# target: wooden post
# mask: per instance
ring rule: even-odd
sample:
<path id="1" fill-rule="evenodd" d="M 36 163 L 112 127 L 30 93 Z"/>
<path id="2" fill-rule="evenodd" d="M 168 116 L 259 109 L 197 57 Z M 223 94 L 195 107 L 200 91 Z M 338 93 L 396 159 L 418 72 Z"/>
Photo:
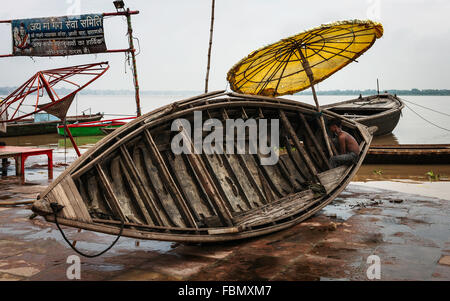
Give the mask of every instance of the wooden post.
<path id="1" fill-rule="evenodd" d="M 205 93 L 209 92 L 208 91 L 208 83 L 209 79 L 210 63 L 211 54 L 212 44 L 213 34 L 214 18 L 215 0 L 212 0 L 212 6 L 211 19 L 210 32 L 209 47 L 208 52 L 207 69 L 205 83 Z"/>
<path id="2" fill-rule="evenodd" d="M 141 116 L 140 98 L 139 91 L 139 85 L 137 72 L 135 50 L 134 46 L 133 35 L 133 31 L 131 23 L 131 15 L 130 10 L 131 9 L 127 8 L 126 14 L 128 29 L 129 47 L 129 52 L 131 53 L 133 78 L 135 88 L 136 110 L 137 117 Z"/>
<path id="3" fill-rule="evenodd" d="M 319 105 L 317 96 L 314 85 L 314 77 L 310 66 L 301 49 L 297 49 L 301 57 L 303 67 L 308 77 L 310 82 L 314 100 L 316 105 L 317 110 L 320 114 L 321 112 L 320 105 Z M 323 133 L 325 142 L 330 156 L 331 157 L 334 155 L 330 145 L 330 143 L 324 120 L 322 115 L 320 115 L 319 120 L 320 118 L 320 122 L 322 129 Z"/>

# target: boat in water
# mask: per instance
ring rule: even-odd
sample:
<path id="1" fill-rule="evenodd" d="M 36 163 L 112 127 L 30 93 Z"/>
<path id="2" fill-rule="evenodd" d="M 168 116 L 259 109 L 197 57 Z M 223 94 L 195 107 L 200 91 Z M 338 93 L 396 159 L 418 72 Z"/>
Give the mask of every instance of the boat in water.
<path id="1" fill-rule="evenodd" d="M 33 119 L 26 119 L 18 121 L 9 123 L 7 129 L 8 129 L 6 133 L 0 132 L 0 137 L 10 137 L 25 136 L 47 134 L 55 134 L 57 126 L 61 123 L 60 119 L 44 121 L 39 121 L 37 122 Z M 103 114 L 97 113 L 98 114 L 84 115 L 70 116 L 66 117 L 66 121 L 68 124 L 72 124 L 76 122 L 89 122 L 98 121 L 103 118 Z"/>
<path id="2" fill-rule="evenodd" d="M 366 164 L 411 164 L 415 165 L 428 164 L 450 164 L 450 144 L 404 144 L 400 145 L 372 145 L 369 150 L 364 162 Z"/>
<path id="3" fill-rule="evenodd" d="M 355 175 L 363 161 L 372 139 L 372 135 L 367 127 L 329 111 L 323 111 L 323 116 L 329 119 L 340 118 L 344 129 L 355 137 L 360 146 L 360 158 L 354 165 L 331 168 L 316 108 L 310 105 L 286 99 L 238 94 L 233 92 L 217 91 L 176 102 L 153 111 L 135 119 L 106 136 L 86 152 L 52 183 L 34 202 L 32 209 L 36 214 L 44 216 L 47 221 L 78 228 L 140 239 L 186 242 L 214 242 L 235 240 L 258 236 L 285 229 L 301 222 L 316 213 L 335 199 Z M 250 140 L 254 138 L 249 129 L 230 139 L 228 133 L 219 135 L 232 151 L 207 153 L 204 146 L 212 132 L 202 132 L 209 122 L 213 122 L 215 130 L 226 128 L 223 124 L 230 120 L 246 122 L 252 120 L 259 122 L 259 132 L 271 133 L 275 125 L 279 124 L 279 145 L 271 144 L 275 139 L 269 138 L 269 153 L 242 151 L 242 145 L 249 149 Z M 175 138 L 180 137 L 194 149 L 198 138 L 203 139 L 203 152 L 178 153 L 173 150 Z M 197 126 L 196 115 L 207 121 L 200 128 L 200 136 L 195 137 Z M 270 164 L 266 163 L 273 150 L 277 155 L 277 160 Z M 190 134 L 189 128 L 193 128 L 194 138 Z M 266 119 L 266 128 L 260 126 Z M 220 145 L 219 138 L 213 145 Z"/>
<path id="4" fill-rule="evenodd" d="M 103 129 L 115 129 L 121 127 L 127 123 L 122 120 L 131 118 L 121 118 L 119 119 L 115 119 L 89 122 L 75 123 L 68 125 L 69 130 L 73 137 L 90 136 L 100 136 L 105 134 Z M 58 125 L 57 130 L 58 130 L 58 134 L 62 136 L 67 135 L 64 125 Z"/>
<path id="5" fill-rule="evenodd" d="M 392 132 L 398 123 L 400 118 L 402 109 L 404 108 L 404 104 L 397 96 L 389 94 L 381 94 L 365 97 L 361 97 L 354 99 L 322 106 L 323 109 L 326 109 L 348 118 L 352 119 L 369 127 L 375 126 L 379 129 L 373 134 L 376 136 L 386 135 Z"/>

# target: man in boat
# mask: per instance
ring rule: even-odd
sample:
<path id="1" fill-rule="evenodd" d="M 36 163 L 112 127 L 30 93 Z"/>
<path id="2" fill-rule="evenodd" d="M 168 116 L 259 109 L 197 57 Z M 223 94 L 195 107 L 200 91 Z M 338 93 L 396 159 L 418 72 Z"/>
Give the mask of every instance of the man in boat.
<path id="1" fill-rule="evenodd" d="M 357 142 L 353 136 L 346 132 L 342 130 L 341 119 L 336 118 L 329 121 L 329 128 L 337 137 L 333 139 L 334 144 L 337 146 L 339 155 L 331 157 L 330 162 L 331 167 L 335 168 L 342 165 L 350 165 L 355 164 L 358 160 L 360 151 L 359 146 Z"/>

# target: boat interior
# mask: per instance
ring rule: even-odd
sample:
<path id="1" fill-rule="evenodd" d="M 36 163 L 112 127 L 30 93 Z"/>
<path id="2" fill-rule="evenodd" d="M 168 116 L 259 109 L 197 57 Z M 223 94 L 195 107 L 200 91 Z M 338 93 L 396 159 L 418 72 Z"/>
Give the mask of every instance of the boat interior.
<path id="1" fill-rule="evenodd" d="M 48 200 L 63 200 L 63 218 L 116 226 L 123 220 L 126 227 L 163 233 L 218 234 L 230 231 L 254 230 L 294 219 L 319 202 L 325 200 L 330 192 L 339 186 L 352 167 L 344 166 L 332 169 L 329 163 L 329 155 L 316 111 L 310 106 L 286 100 L 282 104 L 262 99 L 243 99 L 227 95 L 221 97 L 200 101 L 188 101 L 176 103 L 176 109 L 168 108 L 170 113 L 150 113 L 115 131 L 80 159 L 43 197 Z M 193 146 L 193 140 L 185 128 L 180 127 L 178 131 L 171 131 L 174 118 L 183 118 L 189 122 L 191 129 L 195 128 L 193 111 L 201 111 L 202 120 L 215 119 L 223 123 L 228 119 L 256 120 L 265 119 L 269 120 L 266 131 L 270 133 L 271 119 L 279 120 L 279 147 L 275 150 L 279 156 L 276 165 L 261 165 L 262 159 L 267 156 L 259 152 L 249 154 L 249 127 L 241 136 L 245 143 L 238 145 L 239 139 L 227 140 L 224 129 L 222 137 L 225 143 L 232 143 L 233 154 L 174 154 L 171 148 L 171 142 L 175 135 L 182 133 L 188 142 Z M 352 134 L 363 148 L 367 140 L 355 124 L 344 121 L 345 130 Z M 205 142 L 211 132 L 202 131 L 202 138 Z M 247 152 L 239 154 L 239 149 L 243 144 Z"/>

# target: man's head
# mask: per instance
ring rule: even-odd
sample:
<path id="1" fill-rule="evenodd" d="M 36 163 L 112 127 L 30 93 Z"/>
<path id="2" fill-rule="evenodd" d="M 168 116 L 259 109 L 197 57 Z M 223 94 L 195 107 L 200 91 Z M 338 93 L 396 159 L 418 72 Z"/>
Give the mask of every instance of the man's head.
<path id="1" fill-rule="evenodd" d="M 337 118 L 333 118 L 335 119 L 330 120 L 328 124 L 330 130 L 334 133 L 338 133 L 342 130 L 341 126 L 342 126 L 341 120 Z"/>
<path id="2" fill-rule="evenodd" d="M 21 36 L 24 36 L 26 34 L 25 25 L 26 24 L 22 23 L 20 25 L 19 32 Z"/>

